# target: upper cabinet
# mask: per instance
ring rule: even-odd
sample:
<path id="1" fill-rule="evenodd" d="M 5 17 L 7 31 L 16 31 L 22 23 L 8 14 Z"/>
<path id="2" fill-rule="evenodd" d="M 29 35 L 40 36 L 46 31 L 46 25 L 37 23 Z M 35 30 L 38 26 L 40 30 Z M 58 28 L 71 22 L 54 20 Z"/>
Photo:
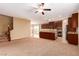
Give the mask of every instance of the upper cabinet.
<path id="1" fill-rule="evenodd" d="M 75 32 L 76 32 L 78 25 L 78 13 L 74 13 L 73 15 L 72 13 L 72 17 L 68 18 L 68 31 Z"/>
<path id="2" fill-rule="evenodd" d="M 72 14 L 72 19 L 73 23 L 72 27 L 75 28 L 79 27 L 78 26 L 78 13 L 74 13 L 76 14 Z"/>
<path id="3" fill-rule="evenodd" d="M 58 28 L 62 29 L 62 21 L 54 21 L 52 22 L 46 23 L 41 25 L 41 28 L 44 29 L 58 29 Z"/>
<path id="4" fill-rule="evenodd" d="M 10 24 L 9 23 L 10 29 L 11 30 L 13 30 L 13 17 L 11 17 Z"/>
<path id="5" fill-rule="evenodd" d="M 49 29 L 49 24 L 47 23 L 43 24 L 41 24 L 41 29 Z"/>

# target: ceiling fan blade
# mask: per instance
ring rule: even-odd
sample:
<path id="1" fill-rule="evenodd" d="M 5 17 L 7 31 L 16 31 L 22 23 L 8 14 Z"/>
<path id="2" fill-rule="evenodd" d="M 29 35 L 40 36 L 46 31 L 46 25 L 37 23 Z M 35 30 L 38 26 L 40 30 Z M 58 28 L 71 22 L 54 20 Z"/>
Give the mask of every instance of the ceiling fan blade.
<path id="1" fill-rule="evenodd" d="M 42 12 L 42 15 L 44 15 L 44 12 Z"/>
<path id="2" fill-rule="evenodd" d="M 42 6 L 44 6 L 44 3 L 41 3 Z"/>
<path id="3" fill-rule="evenodd" d="M 39 11 L 34 12 L 37 13 Z"/>
<path id="4" fill-rule="evenodd" d="M 51 9 L 42 9 L 45 11 L 51 11 Z"/>

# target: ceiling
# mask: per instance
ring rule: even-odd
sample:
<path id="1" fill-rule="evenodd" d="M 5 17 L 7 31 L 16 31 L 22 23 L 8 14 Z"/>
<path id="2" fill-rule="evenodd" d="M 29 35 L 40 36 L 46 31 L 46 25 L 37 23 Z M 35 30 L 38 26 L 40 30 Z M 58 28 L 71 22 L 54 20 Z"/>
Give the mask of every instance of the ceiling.
<path id="1" fill-rule="evenodd" d="M 0 14 L 11 16 L 15 17 L 26 18 L 30 20 L 32 20 L 33 23 L 42 23 L 46 22 L 51 21 L 63 20 L 63 19 L 68 17 L 72 15 L 71 14 L 78 11 L 79 7 L 78 8 L 79 4 L 77 3 L 45 3 L 45 6 L 43 7 L 47 8 L 51 8 L 53 10 L 51 11 L 47 11 L 46 10 L 45 15 L 43 15 L 40 13 L 35 13 L 36 9 L 34 8 L 38 6 L 37 5 L 40 3 L 0 3 Z"/>

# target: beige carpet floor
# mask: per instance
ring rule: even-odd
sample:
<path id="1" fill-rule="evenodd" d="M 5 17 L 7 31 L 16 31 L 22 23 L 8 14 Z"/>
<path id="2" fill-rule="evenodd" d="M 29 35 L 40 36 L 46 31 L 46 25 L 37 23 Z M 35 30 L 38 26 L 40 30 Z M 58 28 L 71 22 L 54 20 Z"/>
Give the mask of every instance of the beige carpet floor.
<path id="1" fill-rule="evenodd" d="M 41 39 L 31 38 L 26 38 L 22 39 L 14 40 L 10 42 L 0 42 L 0 56 L 79 56 L 79 50 L 78 46 L 73 45 L 65 43 L 62 43 L 62 42 L 58 40 L 53 40 L 43 39 L 39 38 Z"/>

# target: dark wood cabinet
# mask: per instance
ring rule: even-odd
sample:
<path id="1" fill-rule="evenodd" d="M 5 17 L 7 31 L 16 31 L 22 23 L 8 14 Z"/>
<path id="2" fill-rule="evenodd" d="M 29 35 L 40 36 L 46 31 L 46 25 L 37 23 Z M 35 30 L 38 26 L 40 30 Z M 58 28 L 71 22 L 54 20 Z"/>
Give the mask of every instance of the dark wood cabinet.
<path id="1" fill-rule="evenodd" d="M 41 29 L 53 29 L 51 30 L 56 29 L 57 29 L 57 33 L 58 31 L 57 36 L 62 37 L 62 21 L 52 21 L 54 22 L 50 22 L 45 24 L 41 24 Z M 39 34 L 41 39 L 42 38 L 48 39 L 55 40 L 55 33 L 50 32 L 46 31 L 48 32 L 40 32 Z M 61 30 L 61 31 L 60 32 L 60 30 Z"/>
<path id="2" fill-rule="evenodd" d="M 44 29 L 56 29 L 60 27 L 61 29 L 62 27 L 62 21 L 52 21 L 54 22 L 44 23 L 46 24 L 41 24 L 41 28 Z"/>
<path id="3" fill-rule="evenodd" d="M 9 27 L 11 31 L 12 29 L 13 31 L 13 16 L 10 21 Z"/>
<path id="4" fill-rule="evenodd" d="M 50 39 L 51 40 L 55 40 L 55 33 L 47 32 L 40 32 L 40 38 Z"/>
<path id="5" fill-rule="evenodd" d="M 78 13 L 74 13 L 76 14 L 72 14 L 72 17 L 68 18 L 68 31 L 76 32 L 78 25 Z"/>
<path id="6" fill-rule="evenodd" d="M 41 24 L 41 29 L 49 29 L 49 24 L 47 23 L 43 24 Z"/>
<path id="7" fill-rule="evenodd" d="M 68 29 L 66 30 L 71 31 L 73 31 L 71 27 L 71 22 L 72 24 L 71 20 L 72 22 L 72 17 L 69 17 L 68 20 Z"/>
<path id="8" fill-rule="evenodd" d="M 72 27 L 73 28 L 77 28 L 78 26 L 78 13 L 74 13 L 73 15 L 72 13 L 72 24 L 73 22 Z"/>
<path id="9" fill-rule="evenodd" d="M 49 22 L 49 24 L 51 27 L 51 29 L 55 29 L 56 25 L 55 22 Z"/>
<path id="10" fill-rule="evenodd" d="M 78 45 L 78 34 L 67 34 L 67 39 L 70 44 Z"/>
<path id="11" fill-rule="evenodd" d="M 73 15 L 72 13 L 72 17 L 68 18 L 68 22 L 67 31 L 67 41 L 71 44 L 78 45 L 78 35 L 77 31 L 78 25 L 78 13 L 74 13 Z M 73 34 L 72 35 L 72 33 L 73 33 Z M 75 35 L 75 33 L 76 33 L 76 34 Z"/>

